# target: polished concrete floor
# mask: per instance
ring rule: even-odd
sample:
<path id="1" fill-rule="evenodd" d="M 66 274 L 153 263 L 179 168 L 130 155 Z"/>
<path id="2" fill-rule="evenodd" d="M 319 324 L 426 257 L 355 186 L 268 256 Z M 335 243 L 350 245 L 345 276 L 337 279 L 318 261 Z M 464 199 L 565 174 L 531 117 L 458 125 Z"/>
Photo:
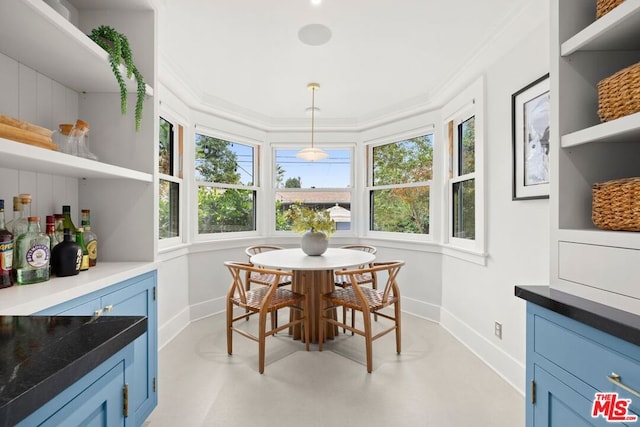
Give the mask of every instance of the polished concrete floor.
<path id="1" fill-rule="evenodd" d="M 314 344 L 307 353 L 302 343 L 293 340 L 284 332 L 267 339 L 265 372 L 262 376 L 258 372 L 257 343 L 234 333 L 234 355 L 227 356 L 224 315 L 218 315 L 194 322 L 159 352 L 159 404 L 145 424 L 151 427 L 180 427 L 213 426 L 236 427 L 342 426 L 357 427 L 363 426 L 516 427 L 524 425 L 524 398 L 438 324 L 404 314 L 403 318 L 402 355 L 396 355 L 393 335 L 389 334 L 374 342 L 374 371 L 368 375 L 365 364 L 364 341 L 362 337 L 342 334 L 325 345 L 321 353 Z M 252 329 L 257 323 L 257 319 L 251 319 L 245 326 Z"/>

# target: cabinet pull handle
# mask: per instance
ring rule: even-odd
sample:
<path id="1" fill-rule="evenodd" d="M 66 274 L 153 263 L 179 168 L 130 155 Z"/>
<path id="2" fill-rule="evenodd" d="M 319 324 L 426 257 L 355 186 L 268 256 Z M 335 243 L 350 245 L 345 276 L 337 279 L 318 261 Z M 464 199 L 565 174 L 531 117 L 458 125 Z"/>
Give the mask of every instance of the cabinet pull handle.
<path id="1" fill-rule="evenodd" d="M 94 317 L 100 317 L 102 315 L 103 311 L 100 309 L 94 311 Z"/>
<path id="2" fill-rule="evenodd" d="M 638 397 L 640 397 L 640 392 L 639 392 L 628 386 L 623 383 L 622 384 L 621 376 L 619 375 L 614 372 L 607 376 L 607 380 L 612 383 L 626 391 Z"/>
<path id="3" fill-rule="evenodd" d="M 107 312 L 107 313 L 112 311 L 113 309 L 113 305 L 108 305 L 104 307 L 104 311 Z"/>

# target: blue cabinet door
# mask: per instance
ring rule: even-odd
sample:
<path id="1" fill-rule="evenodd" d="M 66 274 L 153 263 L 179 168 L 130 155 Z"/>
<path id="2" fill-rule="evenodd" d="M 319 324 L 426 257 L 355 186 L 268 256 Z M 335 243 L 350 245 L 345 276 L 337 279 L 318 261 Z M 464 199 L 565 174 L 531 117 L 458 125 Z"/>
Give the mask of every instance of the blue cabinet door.
<path id="1" fill-rule="evenodd" d="M 49 308 L 38 313 L 42 315 L 85 315 L 146 316 L 148 320 L 148 330 L 134 341 L 134 355 L 133 368 L 126 380 L 129 384 L 130 402 L 130 415 L 126 425 L 140 426 L 148 417 L 157 404 L 157 309 L 156 292 L 157 274 L 155 270 L 113 285 L 103 289 Z"/>

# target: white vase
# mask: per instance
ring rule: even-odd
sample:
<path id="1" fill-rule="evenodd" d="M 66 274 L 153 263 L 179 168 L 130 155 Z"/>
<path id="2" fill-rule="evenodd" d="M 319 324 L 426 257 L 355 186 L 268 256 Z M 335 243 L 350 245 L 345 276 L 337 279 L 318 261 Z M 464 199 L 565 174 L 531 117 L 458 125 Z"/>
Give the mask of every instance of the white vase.
<path id="1" fill-rule="evenodd" d="M 321 232 L 317 232 L 307 231 L 302 235 L 301 242 L 301 248 L 304 253 L 311 256 L 318 256 L 323 254 L 327 250 L 328 246 L 328 240 L 326 234 Z"/>
<path id="2" fill-rule="evenodd" d="M 54 10 L 62 16 L 67 20 L 69 20 L 70 16 L 70 12 L 69 11 L 61 2 L 61 0 L 44 0 L 44 2 L 54 9 Z"/>

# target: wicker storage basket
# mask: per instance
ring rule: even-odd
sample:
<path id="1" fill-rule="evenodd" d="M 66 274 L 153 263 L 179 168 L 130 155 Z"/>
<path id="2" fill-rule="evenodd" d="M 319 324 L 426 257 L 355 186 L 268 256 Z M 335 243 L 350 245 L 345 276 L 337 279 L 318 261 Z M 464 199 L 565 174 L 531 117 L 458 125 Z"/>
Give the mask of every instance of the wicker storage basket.
<path id="1" fill-rule="evenodd" d="M 614 74 L 602 80 L 598 84 L 598 114 L 601 120 L 604 122 L 635 113 L 640 111 L 640 62 L 621 70 Z"/>
<path id="2" fill-rule="evenodd" d="M 613 9 L 625 0 L 597 0 L 596 9 L 596 19 L 598 19 Z"/>
<path id="3" fill-rule="evenodd" d="M 592 209 L 592 220 L 597 227 L 607 230 L 640 231 L 640 177 L 620 179 L 594 184 L 592 191 L 593 200 Z"/>

